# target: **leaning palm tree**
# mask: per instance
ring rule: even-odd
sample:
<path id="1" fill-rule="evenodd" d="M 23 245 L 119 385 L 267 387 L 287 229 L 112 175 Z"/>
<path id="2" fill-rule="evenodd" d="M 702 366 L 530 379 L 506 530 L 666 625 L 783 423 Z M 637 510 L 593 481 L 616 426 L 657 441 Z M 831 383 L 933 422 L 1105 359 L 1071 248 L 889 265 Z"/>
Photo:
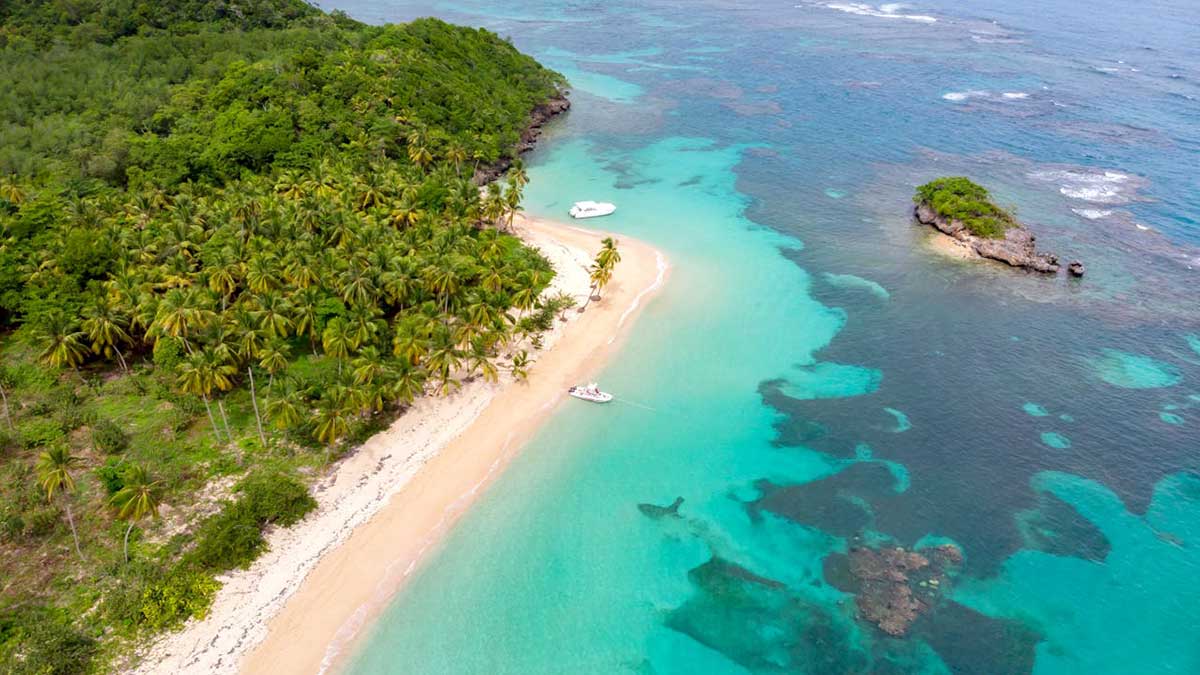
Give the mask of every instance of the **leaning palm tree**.
<path id="1" fill-rule="evenodd" d="M 267 403 L 267 413 L 278 429 L 286 430 L 298 425 L 302 422 L 307 411 L 307 406 L 301 393 L 293 386 L 284 386 L 283 391 L 274 393 Z"/>
<path id="2" fill-rule="evenodd" d="M 111 497 L 110 503 L 116 510 L 117 518 L 128 523 L 124 539 L 124 559 L 127 564 L 129 560 L 128 551 L 129 536 L 135 524 L 148 516 L 157 517 L 162 486 L 161 481 L 151 480 L 144 467 L 137 465 L 131 465 L 124 474 L 124 486 Z"/>
<path id="3" fill-rule="evenodd" d="M 71 454 L 67 446 L 57 446 L 41 452 L 36 465 L 39 484 L 45 493 L 48 501 L 53 501 L 56 493 L 60 492 L 65 495 L 74 492 L 76 485 L 71 471 L 80 464 L 81 459 Z M 81 560 L 86 562 L 81 550 L 69 500 L 64 499 L 64 504 L 76 551 Z"/>

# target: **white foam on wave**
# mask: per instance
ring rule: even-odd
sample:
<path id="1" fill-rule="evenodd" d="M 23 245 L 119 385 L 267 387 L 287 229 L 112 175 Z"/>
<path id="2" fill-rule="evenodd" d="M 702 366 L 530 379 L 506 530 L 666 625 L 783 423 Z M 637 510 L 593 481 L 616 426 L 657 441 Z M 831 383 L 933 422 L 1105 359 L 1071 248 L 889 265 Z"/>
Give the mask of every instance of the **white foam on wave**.
<path id="1" fill-rule="evenodd" d="M 1089 220 L 1098 220 L 1112 215 L 1113 211 L 1100 209 L 1080 209 L 1072 208 L 1071 210 L 1078 215 Z"/>
<path id="2" fill-rule="evenodd" d="M 943 94 L 942 98 L 946 100 L 957 102 L 965 101 L 974 98 L 986 98 L 991 96 L 990 92 L 983 90 L 971 90 L 963 92 L 951 92 Z"/>
<path id="3" fill-rule="evenodd" d="M 1012 101 L 1023 100 L 1029 98 L 1030 94 L 1026 92 L 1001 92 L 997 98 L 992 92 L 985 90 L 967 90 L 969 91 L 949 92 L 942 95 L 943 99 L 954 102 L 961 102 L 973 99 L 982 99 Z"/>
<path id="4" fill-rule="evenodd" d="M 882 18 L 900 19 L 928 23 L 933 23 L 937 21 L 936 17 L 925 15 L 900 13 L 908 6 L 901 3 L 891 3 L 883 4 L 877 7 L 864 3 L 830 3 L 825 5 L 827 8 L 852 14 Z"/>
<path id="5" fill-rule="evenodd" d="M 1131 201 L 1131 193 L 1136 191 L 1138 187 L 1132 176 L 1117 171 L 1054 170 L 1034 172 L 1031 176 L 1037 179 L 1057 183 L 1060 193 L 1070 198 L 1100 204 L 1123 204 Z"/>

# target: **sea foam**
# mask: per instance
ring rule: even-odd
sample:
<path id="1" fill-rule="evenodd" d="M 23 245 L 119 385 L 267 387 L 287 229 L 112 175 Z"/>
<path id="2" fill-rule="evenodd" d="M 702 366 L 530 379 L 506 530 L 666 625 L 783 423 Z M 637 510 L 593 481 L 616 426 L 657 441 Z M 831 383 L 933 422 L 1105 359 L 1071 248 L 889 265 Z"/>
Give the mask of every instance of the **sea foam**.
<path id="1" fill-rule="evenodd" d="M 1060 193 L 1073 199 L 1099 204 L 1123 204 L 1132 201 L 1133 194 L 1139 187 L 1133 176 L 1116 171 L 1106 170 L 1068 170 L 1035 171 L 1031 176 L 1036 179 L 1058 184 Z M 1089 216 L 1077 211 L 1080 215 Z"/>
<path id="2" fill-rule="evenodd" d="M 928 23 L 933 23 L 937 21 L 936 17 L 925 15 L 899 13 L 908 6 L 900 3 L 893 3 L 883 4 L 877 7 L 863 3 L 830 3 L 825 5 L 827 8 L 858 15 L 882 18 L 900 19 Z"/>

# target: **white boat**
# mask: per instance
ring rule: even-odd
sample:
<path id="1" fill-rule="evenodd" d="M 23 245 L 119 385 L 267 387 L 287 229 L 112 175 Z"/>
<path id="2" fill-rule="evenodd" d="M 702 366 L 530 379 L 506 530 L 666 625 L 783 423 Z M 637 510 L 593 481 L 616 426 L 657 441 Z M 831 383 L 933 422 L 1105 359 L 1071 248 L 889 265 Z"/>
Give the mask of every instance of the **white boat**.
<path id="1" fill-rule="evenodd" d="M 569 215 L 577 219 L 589 218 L 609 215 L 616 211 L 616 206 L 610 203 L 590 201 L 581 201 L 575 203 L 569 211 Z"/>
<path id="2" fill-rule="evenodd" d="M 596 403 L 607 403 L 614 399 L 611 394 L 601 391 L 596 383 L 590 383 L 585 386 L 576 386 L 569 388 L 568 393 L 572 396 L 584 400 Z"/>

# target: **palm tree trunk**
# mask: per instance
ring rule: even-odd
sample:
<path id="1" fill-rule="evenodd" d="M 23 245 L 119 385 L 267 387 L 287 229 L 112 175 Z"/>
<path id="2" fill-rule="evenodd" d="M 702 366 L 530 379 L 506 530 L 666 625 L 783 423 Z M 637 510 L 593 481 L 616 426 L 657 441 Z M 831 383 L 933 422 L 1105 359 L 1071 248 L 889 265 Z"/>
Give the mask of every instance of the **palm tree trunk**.
<path id="1" fill-rule="evenodd" d="M 7 396 L 3 386 L 0 384 L 0 399 L 2 399 L 3 405 L 3 410 L 7 424 L 10 429 L 11 430 L 15 428 L 11 418 Z"/>
<path id="2" fill-rule="evenodd" d="M 256 424 L 258 433 L 262 446 L 266 449 L 267 443 L 263 430 L 259 410 L 257 403 L 255 384 L 251 367 L 247 367 L 252 397 L 252 402 L 256 420 Z"/>
<path id="3" fill-rule="evenodd" d="M 205 404 L 206 410 L 208 416 L 218 443 L 221 441 L 221 437 L 220 430 L 215 421 L 207 395 L 202 397 Z"/>
<path id="4" fill-rule="evenodd" d="M 126 362 L 120 349 L 114 343 L 113 347 L 118 357 L 124 372 L 128 372 L 128 367 Z"/>
<path id="5" fill-rule="evenodd" d="M 129 561 L 128 550 L 128 543 L 130 534 L 134 525 L 134 521 L 130 520 L 129 524 L 126 531 L 124 538 L 124 560 L 127 565 Z"/>
<path id="6" fill-rule="evenodd" d="M 231 443 L 233 442 L 232 435 L 229 426 L 226 413 L 222 399 L 218 398 L 218 407 L 222 417 L 227 437 Z"/>
<path id="7" fill-rule="evenodd" d="M 72 534 L 75 548 L 80 560 L 86 563 L 86 559 L 83 555 L 80 547 L 79 540 L 71 509 L 69 503 L 65 504 L 68 521 Z"/>

